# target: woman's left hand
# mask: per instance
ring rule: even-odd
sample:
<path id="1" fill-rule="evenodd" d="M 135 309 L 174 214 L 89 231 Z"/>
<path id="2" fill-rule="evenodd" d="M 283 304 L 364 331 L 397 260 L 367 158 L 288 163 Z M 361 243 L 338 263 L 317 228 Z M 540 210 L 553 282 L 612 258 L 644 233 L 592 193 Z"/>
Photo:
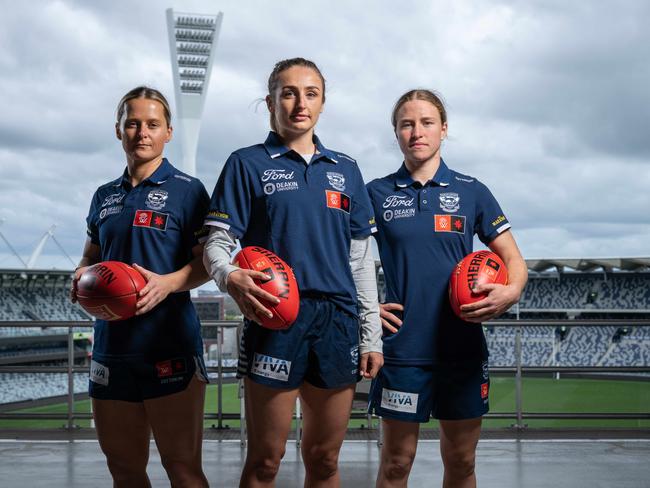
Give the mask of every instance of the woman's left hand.
<path id="1" fill-rule="evenodd" d="M 359 370 L 362 377 L 370 379 L 375 378 L 377 374 L 383 365 L 384 361 L 382 353 L 375 352 L 361 353 Z"/>
<path id="2" fill-rule="evenodd" d="M 168 275 L 160 275 L 152 272 L 134 263 L 133 267 L 144 277 L 147 282 L 146 286 L 139 291 L 138 296 L 138 300 L 136 304 L 136 315 L 143 315 L 151 310 L 168 296 L 174 290 L 171 277 Z"/>
<path id="3" fill-rule="evenodd" d="M 500 316 L 519 300 L 521 291 L 515 285 L 485 284 L 476 286 L 473 293 L 487 293 L 487 297 L 474 303 L 460 306 L 461 318 L 466 321 L 476 323 L 484 322 Z"/>

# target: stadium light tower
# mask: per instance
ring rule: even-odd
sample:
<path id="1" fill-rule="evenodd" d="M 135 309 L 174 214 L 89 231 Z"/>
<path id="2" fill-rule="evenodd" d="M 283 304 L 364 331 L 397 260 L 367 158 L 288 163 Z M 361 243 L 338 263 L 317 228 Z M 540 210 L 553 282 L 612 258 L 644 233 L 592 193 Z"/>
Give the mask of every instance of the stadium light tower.
<path id="1" fill-rule="evenodd" d="M 211 15 L 175 12 L 170 8 L 166 10 L 168 33 L 175 92 L 178 125 L 176 133 L 180 133 L 183 158 L 182 163 L 182 170 L 192 176 L 196 176 L 196 157 L 201 119 L 210 78 L 212 65 L 217 39 L 220 31 L 223 14 Z"/>

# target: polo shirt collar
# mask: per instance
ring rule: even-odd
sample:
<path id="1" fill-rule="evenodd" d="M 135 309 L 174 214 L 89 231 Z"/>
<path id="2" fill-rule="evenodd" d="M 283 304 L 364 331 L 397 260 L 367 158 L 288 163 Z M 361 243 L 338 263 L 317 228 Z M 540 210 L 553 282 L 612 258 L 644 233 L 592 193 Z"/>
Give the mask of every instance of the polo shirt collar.
<path id="1" fill-rule="evenodd" d="M 173 167 L 166 158 L 163 158 L 162 162 L 156 170 L 149 177 L 142 181 L 142 183 L 148 182 L 149 184 L 159 185 L 165 182 L 173 173 Z M 124 171 L 121 179 L 117 180 L 116 186 L 125 186 L 129 189 L 131 187 L 130 178 L 127 167 Z"/>
<path id="2" fill-rule="evenodd" d="M 426 184 L 432 184 L 440 186 L 448 186 L 450 181 L 451 173 L 445 162 L 441 158 L 439 167 L 431 180 Z M 409 172 L 404 163 L 395 174 L 395 187 L 402 188 L 408 187 L 416 183 Z"/>
<path id="3" fill-rule="evenodd" d="M 276 132 L 270 131 L 268 136 L 264 144 L 264 146 L 267 152 L 272 159 L 285 155 L 292 150 L 283 144 L 280 137 Z M 324 147 L 319 138 L 314 133 L 313 138 L 313 142 L 316 148 L 317 154 L 315 154 L 315 159 L 321 158 L 325 158 L 334 163 L 338 163 L 338 158 L 336 154 Z"/>

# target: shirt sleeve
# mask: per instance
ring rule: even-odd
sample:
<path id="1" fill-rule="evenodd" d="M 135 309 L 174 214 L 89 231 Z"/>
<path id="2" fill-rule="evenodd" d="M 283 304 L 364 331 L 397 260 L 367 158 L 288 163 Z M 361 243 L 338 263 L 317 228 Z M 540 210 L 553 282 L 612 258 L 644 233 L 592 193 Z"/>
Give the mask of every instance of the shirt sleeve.
<path id="1" fill-rule="evenodd" d="M 482 242 L 486 245 L 499 235 L 509 229 L 511 225 L 505 216 L 499 204 L 488 188 L 482 183 L 477 180 L 476 219 L 474 231 Z"/>
<path id="2" fill-rule="evenodd" d="M 97 192 L 93 196 L 86 221 L 87 225 L 87 234 L 93 244 L 100 245 L 99 234 L 99 228 L 98 224 L 99 220 L 98 209 L 99 205 L 98 202 L 99 200 Z"/>
<path id="3" fill-rule="evenodd" d="M 370 237 L 359 239 L 353 239 L 351 243 L 349 263 L 357 292 L 357 299 L 360 323 L 360 353 L 377 352 L 382 353 L 382 329 L 379 311 L 375 265 L 371 250 Z"/>
<path id="4" fill-rule="evenodd" d="M 205 218 L 210 204 L 210 198 L 203 184 L 197 180 L 192 181 L 192 190 L 189 194 L 187 200 L 184 204 L 183 209 L 184 218 L 183 229 L 186 244 L 191 248 L 207 240 L 207 229 L 204 225 Z"/>
<path id="5" fill-rule="evenodd" d="M 208 212 L 204 222 L 206 226 L 215 226 L 230 231 L 235 237 L 240 238 L 245 234 L 249 224 L 253 197 L 253 187 L 244 163 L 237 153 L 233 153 L 226 162 L 213 191 Z"/>
<path id="6" fill-rule="evenodd" d="M 357 166 L 354 166 L 355 176 L 352 190 L 353 194 L 350 218 L 350 228 L 352 237 L 356 239 L 360 239 L 371 235 L 377 231 L 372 205 L 361 174 Z"/>
<path id="7" fill-rule="evenodd" d="M 204 265 L 209 274 L 222 292 L 227 292 L 227 278 L 230 273 L 239 269 L 237 266 L 232 265 L 230 255 L 237 245 L 235 237 L 228 231 L 219 227 L 211 226 L 209 232 L 209 236 L 204 249 L 203 260 Z"/>

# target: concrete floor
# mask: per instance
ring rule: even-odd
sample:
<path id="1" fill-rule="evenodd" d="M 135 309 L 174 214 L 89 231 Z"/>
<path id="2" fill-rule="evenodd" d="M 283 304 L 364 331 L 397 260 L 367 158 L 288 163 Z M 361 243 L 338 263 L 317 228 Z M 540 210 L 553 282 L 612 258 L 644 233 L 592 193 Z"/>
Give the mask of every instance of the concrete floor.
<path id="1" fill-rule="evenodd" d="M 481 440 L 478 449 L 477 476 L 481 488 L 650 488 L 650 439 L 569 440 L 551 440 Z M 54 441 L 0 440 L 0 486 L 4 488 L 108 487 L 112 485 L 103 457 L 96 440 Z M 205 440 L 204 445 L 204 469 L 212 487 L 236 487 L 245 453 L 237 441 L 217 441 Z M 356 488 L 373 487 L 378 465 L 378 447 L 373 441 L 346 441 L 343 446 L 340 459 L 342 486 Z M 409 485 L 415 487 L 441 486 L 441 466 L 438 441 L 421 441 Z M 301 487 L 304 473 L 294 441 L 289 443 L 277 482 L 277 487 L 288 488 Z M 169 485 L 153 443 L 149 474 L 154 487 Z"/>

